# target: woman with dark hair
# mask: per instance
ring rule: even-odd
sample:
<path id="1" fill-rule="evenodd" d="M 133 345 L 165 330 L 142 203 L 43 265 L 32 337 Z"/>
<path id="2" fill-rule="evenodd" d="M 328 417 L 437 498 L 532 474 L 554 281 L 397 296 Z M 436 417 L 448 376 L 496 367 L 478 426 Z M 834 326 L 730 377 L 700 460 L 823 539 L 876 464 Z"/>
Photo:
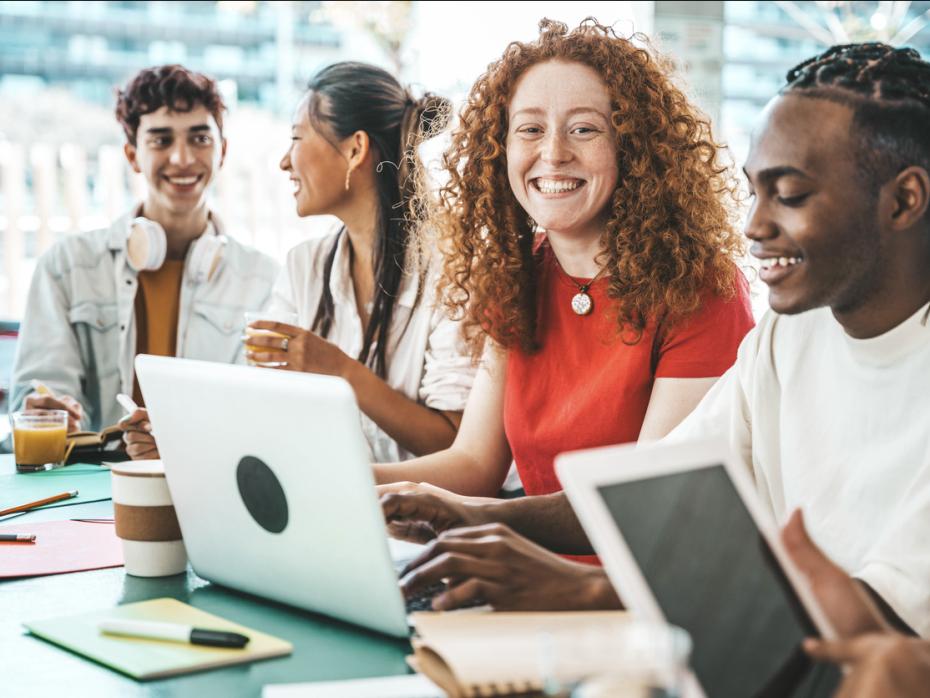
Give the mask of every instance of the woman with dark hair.
<path id="1" fill-rule="evenodd" d="M 456 324 L 435 299 L 428 258 L 416 241 L 417 212 L 414 204 L 422 171 L 416 163 L 416 147 L 446 123 L 450 109 L 447 101 L 428 93 L 417 100 L 386 71 L 364 63 L 342 62 L 323 69 L 309 82 L 308 91 L 296 110 L 290 147 L 279 166 L 291 176 L 299 216 L 331 214 L 343 223 L 337 233 L 300 244 L 289 253 L 286 267 L 276 287 L 273 308 L 297 313 L 297 326 L 271 322 L 253 323 L 254 328 L 275 331 L 283 336 L 249 337 L 249 345 L 265 348 L 248 354 L 251 360 L 283 369 L 343 376 L 353 387 L 363 415 L 363 429 L 377 461 L 396 461 L 439 450 L 452 444 L 475 372 Z"/>

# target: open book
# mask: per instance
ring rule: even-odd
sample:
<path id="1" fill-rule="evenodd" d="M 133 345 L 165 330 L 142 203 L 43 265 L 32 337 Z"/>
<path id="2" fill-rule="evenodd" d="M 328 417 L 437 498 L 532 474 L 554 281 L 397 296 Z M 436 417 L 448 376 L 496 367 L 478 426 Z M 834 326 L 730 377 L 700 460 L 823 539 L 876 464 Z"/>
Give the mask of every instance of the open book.
<path id="1" fill-rule="evenodd" d="M 555 612 L 535 613 L 499 612 L 415 613 L 410 617 L 418 635 L 412 641 L 414 653 L 407 661 L 412 667 L 432 680 L 452 698 L 469 698 L 476 696 L 536 695 L 543 690 L 552 646 L 551 637 L 558 634 L 564 644 L 566 635 L 575 634 L 580 638 L 592 632 L 604 633 L 628 621 L 629 616 L 623 611 L 597 611 L 593 612 Z M 563 656 L 558 658 L 560 673 L 565 673 L 567 663 L 578 659 Z M 590 667 L 578 666 L 578 677 L 584 676 Z"/>
<path id="2" fill-rule="evenodd" d="M 129 458 L 124 449 L 122 439 L 123 432 L 118 425 L 113 425 L 103 429 L 99 432 L 87 431 L 81 431 L 67 434 L 65 463 L 100 463 L 104 461 L 121 461 Z"/>

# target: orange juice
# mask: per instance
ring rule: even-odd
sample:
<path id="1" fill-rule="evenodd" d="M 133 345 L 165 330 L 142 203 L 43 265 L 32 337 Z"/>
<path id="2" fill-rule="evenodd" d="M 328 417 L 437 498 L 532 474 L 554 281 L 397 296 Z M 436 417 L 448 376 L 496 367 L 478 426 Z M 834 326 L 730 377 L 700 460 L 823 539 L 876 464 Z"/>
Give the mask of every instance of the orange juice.
<path id="1" fill-rule="evenodd" d="M 279 347 L 267 347 L 252 345 L 247 342 L 250 337 L 266 337 L 287 338 L 288 335 L 273 331 L 253 327 L 253 323 L 261 321 L 277 322 L 289 325 L 296 325 L 298 317 L 295 313 L 282 310 L 266 310 L 262 311 L 248 311 L 244 313 L 245 327 L 245 336 L 244 341 L 246 351 L 256 353 L 269 353 L 281 351 Z M 249 364 L 267 367 L 276 367 L 284 365 L 283 363 L 271 362 L 258 362 L 248 359 Z"/>
<path id="2" fill-rule="evenodd" d="M 283 338 L 288 335 L 272 331 L 259 329 L 247 326 L 245 330 L 246 337 L 258 337 L 262 336 L 269 337 L 276 337 Z M 245 347 L 247 351 L 256 352 L 271 352 L 280 351 L 280 348 L 272 347 L 249 345 L 245 339 L 246 343 Z"/>
<path id="3" fill-rule="evenodd" d="M 254 328 L 248 325 L 245 330 L 246 337 L 257 337 L 262 336 L 283 338 L 288 335 L 272 331 Z M 248 344 L 248 340 L 246 338 L 245 348 L 247 352 L 260 352 L 267 353 L 280 351 L 280 348 L 263 346 L 252 345 Z M 282 365 L 277 363 L 256 362 L 249 357 L 248 363 L 254 366 L 256 365 L 265 367 Z"/>
<path id="4" fill-rule="evenodd" d="M 26 425 L 15 427 L 13 433 L 15 461 L 18 466 L 36 466 L 51 463 L 60 463 L 64 458 L 66 443 L 67 427 L 59 423 L 51 422 L 37 422 Z"/>

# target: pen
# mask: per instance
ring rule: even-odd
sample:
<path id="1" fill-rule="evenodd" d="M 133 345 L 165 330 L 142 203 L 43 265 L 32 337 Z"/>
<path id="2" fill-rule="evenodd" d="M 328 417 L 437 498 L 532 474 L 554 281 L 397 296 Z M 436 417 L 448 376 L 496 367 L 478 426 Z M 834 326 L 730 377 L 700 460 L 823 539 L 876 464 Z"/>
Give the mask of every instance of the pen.
<path id="1" fill-rule="evenodd" d="M 33 509 L 48 504 L 78 496 L 78 490 L 65 492 L 43 499 L 19 505 L 6 509 L 0 511 L 0 516 Z"/>
<path id="2" fill-rule="evenodd" d="M 249 642 L 250 638 L 239 633 L 198 628 L 192 626 L 173 623 L 150 621 L 120 620 L 102 621 L 98 626 L 99 631 L 106 634 L 180 642 L 188 642 L 192 644 L 231 648 L 242 648 Z"/>
<path id="3" fill-rule="evenodd" d="M 116 400 L 120 405 L 128 414 L 132 414 L 138 409 L 138 405 L 134 402 L 132 398 L 126 394 L 122 393 L 117 393 Z"/>
<path id="4" fill-rule="evenodd" d="M 132 398 L 126 394 L 122 393 L 118 393 L 116 399 L 122 408 L 127 412 L 127 416 L 134 414 L 139 408 Z M 150 423 L 147 423 L 142 431 L 144 431 L 150 434 L 154 437 Z"/>
<path id="5" fill-rule="evenodd" d="M 0 534 L 0 542 L 11 542 L 34 543 L 37 537 L 33 534 Z"/>

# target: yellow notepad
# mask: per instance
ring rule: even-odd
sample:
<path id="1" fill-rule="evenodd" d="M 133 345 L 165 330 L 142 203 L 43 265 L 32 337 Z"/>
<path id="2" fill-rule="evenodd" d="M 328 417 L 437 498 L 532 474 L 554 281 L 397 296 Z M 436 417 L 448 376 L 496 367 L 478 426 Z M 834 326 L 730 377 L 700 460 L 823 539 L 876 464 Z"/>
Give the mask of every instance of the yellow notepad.
<path id="1" fill-rule="evenodd" d="M 215 616 L 171 598 L 160 598 L 69 617 L 48 619 L 23 624 L 32 634 L 103 664 L 129 676 L 140 680 L 160 678 L 291 654 L 293 647 L 288 642 Z M 123 637 L 101 634 L 98 628 L 99 622 L 115 619 L 160 621 L 240 633 L 248 636 L 251 640 L 244 649 L 230 649 L 159 640 Z"/>

